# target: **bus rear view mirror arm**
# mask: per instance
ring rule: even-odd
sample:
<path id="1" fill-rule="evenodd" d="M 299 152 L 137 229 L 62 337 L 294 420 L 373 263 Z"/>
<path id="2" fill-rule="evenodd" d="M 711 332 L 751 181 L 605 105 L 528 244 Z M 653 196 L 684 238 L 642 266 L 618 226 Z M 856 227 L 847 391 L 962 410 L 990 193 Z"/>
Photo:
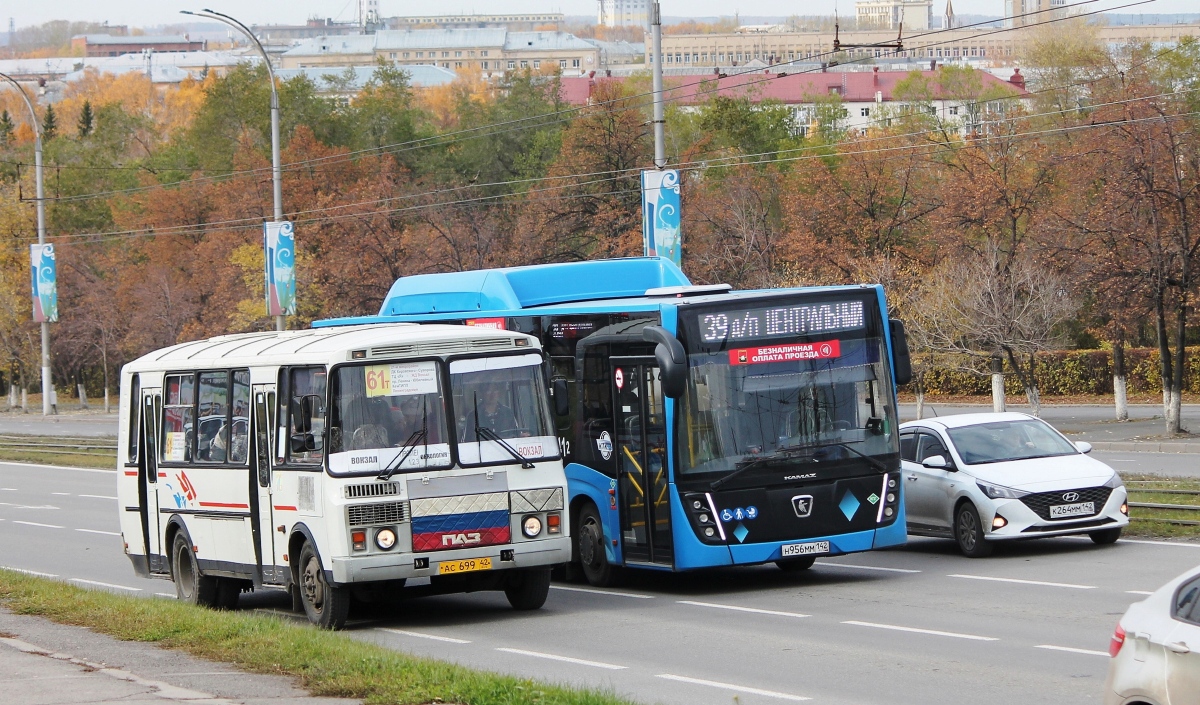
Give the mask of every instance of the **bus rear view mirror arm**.
<path id="1" fill-rule="evenodd" d="M 650 325 L 643 328 L 643 341 L 658 343 L 654 353 L 660 370 L 663 393 L 668 397 L 674 399 L 682 396 L 686 385 L 687 373 L 686 355 L 682 345 L 677 338 L 662 327 Z"/>

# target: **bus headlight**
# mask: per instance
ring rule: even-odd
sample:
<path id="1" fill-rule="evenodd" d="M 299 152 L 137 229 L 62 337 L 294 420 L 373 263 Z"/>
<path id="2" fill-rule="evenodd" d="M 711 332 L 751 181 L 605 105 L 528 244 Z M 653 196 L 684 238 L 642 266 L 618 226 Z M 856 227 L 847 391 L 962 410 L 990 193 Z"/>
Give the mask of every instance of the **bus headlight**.
<path id="1" fill-rule="evenodd" d="M 528 515 L 522 519 L 522 532 L 526 538 L 534 538 L 540 534 L 542 530 L 542 521 L 537 515 Z"/>
<path id="2" fill-rule="evenodd" d="M 385 551 L 392 549 L 396 543 L 396 533 L 390 527 L 378 530 L 375 536 L 375 542 L 378 548 Z"/>

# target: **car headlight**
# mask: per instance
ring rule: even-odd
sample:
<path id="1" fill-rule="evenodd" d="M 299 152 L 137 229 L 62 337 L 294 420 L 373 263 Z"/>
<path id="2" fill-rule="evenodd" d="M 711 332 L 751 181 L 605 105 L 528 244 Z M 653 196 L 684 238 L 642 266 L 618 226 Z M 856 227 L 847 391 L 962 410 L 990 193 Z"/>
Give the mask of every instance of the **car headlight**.
<path id="1" fill-rule="evenodd" d="M 395 546 L 397 537 L 395 531 L 388 528 L 378 530 L 375 536 L 375 544 L 382 550 L 388 551 Z"/>
<path id="2" fill-rule="evenodd" d="M 1123 482 L 1119 476 L 1115 471 L 1112 478 L 1103 485 L 1105 487 L 1112 488 L 1114 489 L 1124 487 Z"/>
<path id="3" fill-rule="evenodd" d="M 542 530 L 542 521 L 537 515 L 528 515 L 522 519 L 522 531 L 526 538 L 533 538 L 539 535 Z"/>
<path id="4" fill-rule="evenodd" d="M 989 498 L 994 499 L 1018 499 L 1029 494 L 1029 492 L 1019 490 L 1000 485 L 988 484 L 977 480 L 977 485 L 982 492 Z"/>

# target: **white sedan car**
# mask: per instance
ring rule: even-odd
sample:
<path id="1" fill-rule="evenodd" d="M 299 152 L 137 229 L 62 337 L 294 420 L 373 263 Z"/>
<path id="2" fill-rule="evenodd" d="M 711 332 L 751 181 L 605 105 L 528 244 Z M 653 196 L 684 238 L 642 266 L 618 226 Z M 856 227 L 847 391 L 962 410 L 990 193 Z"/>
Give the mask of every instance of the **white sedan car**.
<path id="1" fill-rule="evenodd" d="M 1200 702 L 1200 566 L 1172 580 L 1141 602 L 1131 605 L 1119 622 L 1109 646 L 1111 659 L 1106 682 L 1104 705 L 1195 705 Z"/>
<path id="2" fill-rule="evenodd" d="M 908 533 L 955 538 L 962 553 L 972 558 L 990 555 L 996 541 L 1087 533 L 1098 545 L 1116 542 L 1128 520 L 1127 493 L 1114 469 L 1086 455 L 1092 448 L 1087 442 L 1072 443 L 1044 421 L 1022 413 L 980 413 L 926 419 L 902 424 L 900 439 Z"/>

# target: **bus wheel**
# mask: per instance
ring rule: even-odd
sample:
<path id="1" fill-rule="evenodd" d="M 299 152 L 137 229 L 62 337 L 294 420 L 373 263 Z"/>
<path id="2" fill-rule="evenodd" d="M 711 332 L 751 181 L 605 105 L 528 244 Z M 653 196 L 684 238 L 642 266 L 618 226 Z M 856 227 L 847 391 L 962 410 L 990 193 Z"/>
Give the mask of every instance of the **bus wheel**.
<path id="1" fill-rule="evenodd" d="M 576 532 L 577 548 L 576 554 L 585 577 L 592 586 L 605 587 L 613 583 L 613 567 L 607 560 L 601 519 L 594 505 L 586 504 L 581 508 Z"/>
<path id="2" fill-rule="evenodd" d="M 816 561 L 816 556 L 803 556 L 803 557 L 784 559 L 775 562 L 780 569 L 786 572 L 797 572 L 806 570 L 812 567 Z"/>
<path id="3" fill-rule="evenodd" d="M 550 587 L 551 573 L 550 568 L 532 568 L 512 571 L 504 589 L 505 594 L 512 607 L 517 610 L 533 610 L 541 608 L 547 599 Z"/>
<path id="4" fill-rule="evenodd" d="M 318 557 L 311 543 L 306 542 L 300 554 L 299 571 L 300 582 L 299 589 L 305 612 L 310 622 L 322 628 L 337 630 L 343 627 L 348 615 L 351 597 L 347 589 L 331 586 L 326 580 Z"/>
<path id="5" fill-rule="evenodd" d="M 230 610 L 236 609 L 242 587 L 242 581 L 230 578 L 217 578 L 216 601 L 216 606 L 221 609 Z"/>
<path id="6" fill-rule="evenodd" d="M 177 597 L 180 601 L 207 607 L 216 607 L 218 598 L 217 578 L 201 575 L 193 551 L 186 536 L 181 530 L 175 537 L 173 544 L 172 577 L 176 586 Z"/>

